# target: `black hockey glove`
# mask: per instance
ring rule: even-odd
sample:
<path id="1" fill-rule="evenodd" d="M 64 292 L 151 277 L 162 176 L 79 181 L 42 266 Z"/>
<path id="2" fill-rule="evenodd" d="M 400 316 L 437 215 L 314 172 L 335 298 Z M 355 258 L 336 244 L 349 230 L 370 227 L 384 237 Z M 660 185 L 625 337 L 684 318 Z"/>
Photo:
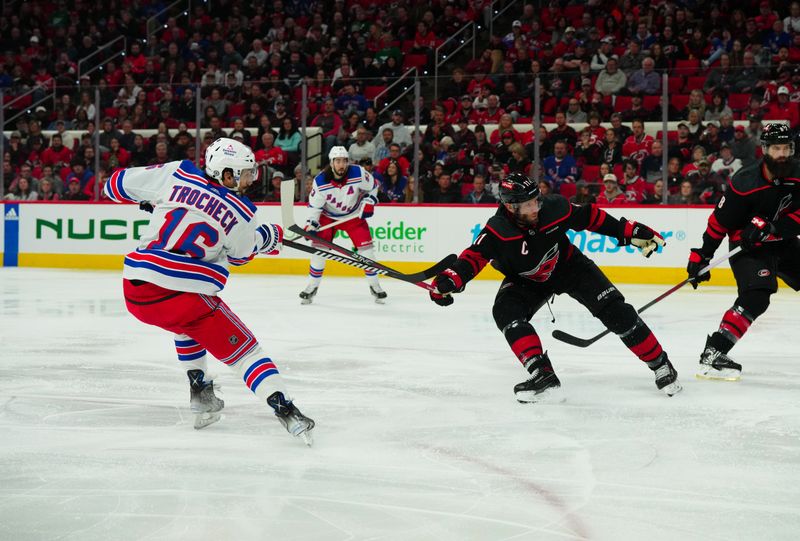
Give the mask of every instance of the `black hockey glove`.
<path id="1" fill-rule="evenodd" d="M 633 221 L 626 221 L 625 218 L 619 218 L 623 225 L 623 230 L 620 242 L 620 246 L 632 245 L 637 246 L 644 257 L 649 258 L 651 254 L 660 247 L 665 245 L 665 241 L 661 235 L 646 225 Z"/>
<path id="2" fill-rule="evenodd" d="M 759 216 L 754 216 L 746 227 L 742 230 L 741 237 L 741 245 L 744 250 L 749 250 L 760 247 L 765 242 L 775 237 L 775 226 L 767 220 Z"/>
<path id="3" fill-rule="evenodd" d="M 698 273 L 709 264 L 711 258 L 703 253 L 701 249 L 694 248 L 690 250 L 689 261 L 687 265 L 687 272 L 690 279 L 695 278 L 690 283 L 694 289 L 697 289 L 699 283 L 701 282 L 710 280 L 710 271 L 698 276 Z"/>
<path id="4" fill-rule="evenodd" d="M 438 290 L 438 293 L 431 291 L 430 296 L 431 300 L 440 306 L 450 306 L 454 301 L 452 294 L 463 290 L 463 281 L 459 275 L 452 269 L 447 269 L 436 276 L 433 282 L 433 286 Z"/>
<path id="5" fill-rule="evenodd" d="M 139 209 L 145 211 L 149 213 L 153 213 L 154 209 L 154 205 L 147 201 L 144 201 L 139 203 Z"/>

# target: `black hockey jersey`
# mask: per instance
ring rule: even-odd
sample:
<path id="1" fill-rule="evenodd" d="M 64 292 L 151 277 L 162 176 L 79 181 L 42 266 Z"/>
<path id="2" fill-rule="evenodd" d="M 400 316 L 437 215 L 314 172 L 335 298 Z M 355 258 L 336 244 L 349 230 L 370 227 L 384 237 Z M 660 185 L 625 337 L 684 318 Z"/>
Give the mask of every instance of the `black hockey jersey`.
<path id="1" fill-rule="evenodd" d="M 561 195 L 551 195 L 543 198 L 538 217 L 538 223 L 533 229 L 524 229 L 516 223 L 511 214 L 501 204 L 494 216 L 490 218 L 471 246 L 462 252 L 458 259 L 451 267 L 465 283 L 475 277 L 489 262 L 503 274 L 511 279 L 519 277 L 536 282 L 546 282 L 559 273 L 578 249 L 569 240 L 566 234 L 568 229 L 593 231 L 622 240 L 626 222 L 611 216 L 594 204 L 580 205 L 571 204 Z"/>
<path id="2" fill-rule="evenodd" d="M 741 232 L 750 222 L 754 216 L 759 216 L 775 224 L 777 237 L 786 238 L 795 237 L 800 234 L 800 164 L 794 159 L 791 173 L 784 178 L 779 178 L 772 181 L 768 180 L 764 173 L 764 163 L 762 159 L 755 163 L 738 171 L 731 180 L 724 196 L 717 205 L 708 220 L 708 225 L 703 237 L 702 251 L 709 256 L 713 254 L 727 234 L 732 244 L 738 244 L 741 239 Z"/>

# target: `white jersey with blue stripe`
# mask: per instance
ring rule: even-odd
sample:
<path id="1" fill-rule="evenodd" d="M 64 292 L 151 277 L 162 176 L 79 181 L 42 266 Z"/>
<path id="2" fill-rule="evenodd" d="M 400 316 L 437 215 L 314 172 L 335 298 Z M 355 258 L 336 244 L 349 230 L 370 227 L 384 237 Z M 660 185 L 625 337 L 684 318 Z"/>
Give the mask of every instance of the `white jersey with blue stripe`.
<path id="1" fill-rule="evenodd" d="M 104 187 L 105 194 L 115 202 L 150 202 L 154 207 L 153 216 L 138 248 L 126 256 L 123 274 L 125 279 L 146 281 L 168 289 L 213 295 L 224 288 L 229 274 L 228 265 L 242 265 L 252 260 L 258 252 L 271 252 L 277 248 L 280 236 L 278 228 L 274 224 L 258 225 L 255 206 L 246 198 L 237 196 L 225 187 L 207 180 L 203 172 L 190 161 L 185 160 L 152 166 L 121 169 L 114 172 Z"/>
<path id="2" fill-rule="evenodd" d="M 318 221 L 321 213 L 334 220 L 353 213 L 360 207 L 363 201 L 373 205 L 377 204 L 378 183 L 370 173 L 358 165 L 349 165 L 345 175 L 344 182 L 335 182 L 329 168 L 318 174 L 314 179 L 314 183 L 309 198 L 309 212 L 308 220 Z"/>

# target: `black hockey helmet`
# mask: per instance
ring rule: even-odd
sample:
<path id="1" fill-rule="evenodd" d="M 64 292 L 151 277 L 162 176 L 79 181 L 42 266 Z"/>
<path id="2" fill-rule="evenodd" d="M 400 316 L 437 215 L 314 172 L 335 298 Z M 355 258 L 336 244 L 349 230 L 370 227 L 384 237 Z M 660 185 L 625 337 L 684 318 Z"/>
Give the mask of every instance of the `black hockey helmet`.
<path id="1" fill-rule="evenodd" d="M 768 146 L 775 144 L 786 144 L 790 145 L 790 153 L 794 155 L 794 144 L 791 130 L 788 124 L 775 122 L 767 125 L 763 130 L 761 138 L 762 149 L 766 155 Z"/>
<path id="2" fill-rule="evenodd" d="M 503 203 L 512 204 L 517 204 L 540 197 L 540 191 L 537 183 L 522 172 L 512 172 L 500 183 L 499 190 L 500 199 Z"/>

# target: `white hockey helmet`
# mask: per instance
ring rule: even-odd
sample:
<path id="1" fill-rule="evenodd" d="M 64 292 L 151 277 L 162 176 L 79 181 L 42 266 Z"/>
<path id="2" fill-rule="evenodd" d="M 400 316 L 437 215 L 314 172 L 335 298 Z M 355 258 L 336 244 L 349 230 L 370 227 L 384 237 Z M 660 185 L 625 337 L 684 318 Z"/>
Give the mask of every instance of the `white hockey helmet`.
<path id="1" fill-rule="evenodd" d="M 257 177 L 258 169 L 255 161 L 254 154 L 250 148 L 242 143 L 233 139 L 223 137 L 216 140 L 208 147 L 205 153 L 205 171 L 208 175 L 219 183 L 223 183 L 223 172 L 227 169 L 231 170 L 238 189 L 241 176 L 249 174 L 254 181 Z"/>
<path id="2" fill-rule="evenodd" d="M 331 163 L 336 158 L 342 158 L 349 159 L 349 154 L 347 150 L 344 146 L 333 146 L 329 152 L 328 158 Z"/>

